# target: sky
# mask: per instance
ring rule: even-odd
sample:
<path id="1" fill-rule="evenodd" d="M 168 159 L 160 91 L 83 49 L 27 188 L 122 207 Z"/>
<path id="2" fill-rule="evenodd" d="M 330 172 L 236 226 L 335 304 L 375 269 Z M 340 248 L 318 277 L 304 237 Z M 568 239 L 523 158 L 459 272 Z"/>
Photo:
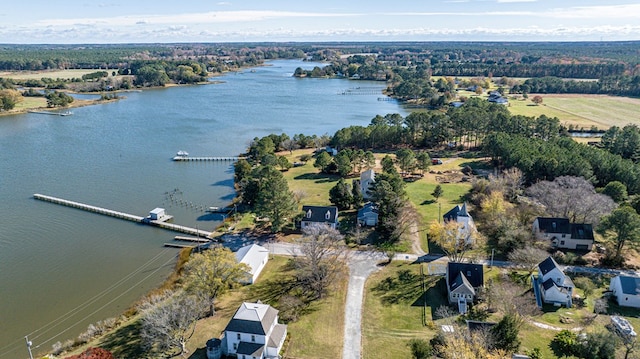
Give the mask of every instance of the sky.
<path id="1" fill-rule="evenodd" d="M 10 6 L 0 7 L 0 43 L 20 44 L 153 43 L 195 42 L 287 42 L 374 41 L 605 41 L 640 40 L 640 1 L 615 0 L 353 0 L 294 1 L 290 0 L 170 0 L 32 0 L 28 1 L 12 1 Z"/>

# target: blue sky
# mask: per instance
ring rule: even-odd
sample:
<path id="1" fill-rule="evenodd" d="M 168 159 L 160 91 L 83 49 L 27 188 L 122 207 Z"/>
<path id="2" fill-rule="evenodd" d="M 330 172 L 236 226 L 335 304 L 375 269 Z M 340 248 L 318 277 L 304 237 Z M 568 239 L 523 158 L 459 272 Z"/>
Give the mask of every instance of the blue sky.
<path id="1" fill-rule="evenodd" d="M 145 43 L 168 42 L 320 41 L 593 41 L 640 40 L 640 2 L 621 0 L 598 1 L 592 0 L 399 0 L 395 1 L 367 0 L 325 0 L 312 2 L 285 0 L 230 0 L 226 1 L 184 0 L 96 0 L 32 0 L 28 1 L 15 1 L 0 9 L 0 43 Z"/>

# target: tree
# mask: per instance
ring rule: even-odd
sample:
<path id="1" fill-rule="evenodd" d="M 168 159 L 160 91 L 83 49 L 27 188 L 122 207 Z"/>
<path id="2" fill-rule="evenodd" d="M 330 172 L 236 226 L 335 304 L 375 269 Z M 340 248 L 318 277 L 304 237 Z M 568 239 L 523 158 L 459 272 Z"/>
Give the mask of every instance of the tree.
<path id="1" fill-rule="evenodd" d="M 431 345 L 427 341 L 420 339 L 411 339 L 408 344 L 410 348 L 412 353 L 412 357 L 415 359 L 427 359 L 432 357 L 432 350 Z"/>
<path id="2" fill-rule="evenodd" d="M 611 181 L 603 188 L 602 194 L 609 196 L 614 201 L 617 203 L 621 203 L 627 199 L 628 195 L 626 186 L 622 183 L 618 181 Z"/>
<path id="3" fill-rule="evenodd" d="M 624 246 L 627 242 L 638 242 L 640 239 L 640 215 L 632 208 L 628 206 L 621 206 L 613 211 L 610 215 L 605 217 L 597 228 L 598 233 L 615 240 L 615 251 L 614 258 L 621 258 L 621 253 Z"/>
<path id="4" fill-rule="evenodd" d="M 47 107 L 64 107 L 70 105 L 74 101 L 73 97 L 63 92 L 54 91 L 46 94 L 45 97 L 47 100 Z"/>
<path id="5" fill-rule="evenodd" d="M 396 160 L 403 174 L 410 173 L 415 169 L 417 161 L 415 154 L 411 149 L 401 149 L 396 152 Z"/>
<path id="6" fill-rule="evenodd" d="M 296 269 L 296 278 L 308 292 L 310 296 L 317 299 L 323 297 L 326 293 L 327 289 L 336 279 L 342 272 L 348 252 L 344 244 L 343 237 L 337 230 L 323 224 L 318 224 L 303 228 L 303 235 L 299 238 L 298 243 L 303 256 L 295 256 L 294 261 L 294 265 Z"/>
<path id="7" fill-rule="evenodd" d="M 542 96 L 538 95 L 535 95 L 531 100 L 535 105 L 539 105 L 543 103 L 543 99 Z"/>
<path id="8" fill-rule="evenodd" d="M 291 168 L 293 166 L 285 156 L 277 156 L 277 157 L 276 161 L 281 170 L 285 171 Z"/>
<path id="9" fill-rule="evenodd" d="M 385 155 L 381 161 L 381 165 L 384 173 L 385 172 L 391 174 L 397 173 L 393 159 L 389 155 Z"/>
<path id="10" fill-rule="evenodd" d="M 334 161 L 335 162 L 338 174 L 342 177 L 347 177 L 351 173 L 353 168 L 351 159 L 348 153 L 344 151 L 341 151 L 335 156 Z"/>
<path id="11" fill-rule="evenodd" d="M 610 213 L 617 206 L 610 197 L 596 192 L 592 184 L 582 177 L 566 176 L 561 176 L 556 178 L 552 182 L 546 181 L 541 181 L 533 185 L 526 190 L 526 193 L 546 207 L 547 214 L 552 217 L 567 218 L 573 223 L 591 223 L 595 224 L 599 223 L 601 217 Z"/>
<path id="12" fill-rule="evenodd" d="M 361 206 L 364 199 L 362 191 L 361 192 L 360 180 L 354 180 L 352 184 L 351 190 L 352 205 L 354 208 L 358 208 Z"/>
<path id="13" fill-rule="evenodd" d="M 429 167 L 431 164 L 431 159 L 428 153 L 426 152 L 421 152 L 416 155 L 417 167 L 421 172 L 423 174 L 427 171 L 428 171 Z"/>
<path id="14" fill-rule="evenodd" d="M 288 150 L 292 155 L 293 150 L 300 148 L 300 146 L 296 140 L 292 139 L 285 139 L 280 145 L 283 149 Z"/>
<path id="15" fill-rule="evenodd" d="M 255 210 L 258 215 L 268 217 L 271 223 L 271 230 L 274 233 L 280 230 L 288 219 L 291 219 L 296 210 L 296 203 L 293 195 L 289 189 L 288 184 L 282 173 L 271 166 L 266 166 L 260 171 L 259 180 L 259 188 L 256 199 Z"/>
<path id="16" fill-rule="evenodd" d="M 329 190 L 329 196 L 330 202 L 340 209 L 342 210 L 349 209 L 353 201 L 352 193 L 350 188 L 348 184 L 343 180 L 345 179 L 340 178 L 336 185 Z"/>
<path id="17" fill-rule="evenodd" d="M 578 277 L 577 277 L 573 280 L 576 287 L 582 290 L 584 295 L 585 299 L 589 297 L 593 293 L 596 288 L 595 284 L 593 282 L 590 278 L 582 276 Z"/>
<path id="18" fill-rule="evenodd" d="M 186 295 L 182 292 L 176 293 L 166 292 L 161 295 L 153 296 L 142 303 L 139 309 L 141 314 L 141 329 L 140 334 L 142 343 L 147 350 L 175 356 L 187 353 L 186 344 L 195 332 L 195 325 L 203 311 L 205 303 L 192 296 Z"/>
<path id="19" fill-rule="evenodd" d="M 506 314 L 495 326 L 490 329 L 494 343 L 495 348 L 505 350 L 508 352 L 514 352 L 518 350 L 521 342 L 518 338 L 520 322 L 516 318 L 514 314 Z"/>
<path id="20" fill-rule="evenodd" d="M 550 346 L 554 354 L 558 357 L 568 357 L 576 354 L 576 347 L 578 338 L 576 333 L 566 329 L 562 330 L 556 334 L 550 344 Z"/>
<path id="21" fill-rule="evenodd" d="M 213 315 L 215 310 L 214 306 L 214 302 L 217 297 L 232 288 L 239 286 L 241 282 L 246 276 L 249 269 L 246 265 L 237 262 L 235 256 L 229 249 L 222 247 L 215 247 L 201 253 L 195 253 L 185 266 L 184 271 L 184 287 L 187 292 L 195 295 L 203 300 L 209 307 L 209 315 Z"/>
<path id="22" fill-rule="evenodd" d="M 319 168 L 323 173 L 327 173 L 328 171 L 329 166 L 333 161 L 332 157 L 325 151 L 321 151 L 316 157 L 316 159 L 314 163 L 314 167 Z"/>
<path id="23" fill-rule="evenodd" d="M 429 239 L 439 246 L 447 256 L 451 262 L 462 262 L 467 251 L 472 248 L 472 238 L 461 235 L 461 230 L 462 224 L 452 220 L 444 223 L 434 222 L 429 226 Z M 475 232 L 471 232 L 469 236 L 476 236 Z"/>
<path id="24" fill-rule="evenodd" d="M 615 359 L 616 357 L 615 353 L 617 345 L 617 338 L 613 333 L 607 332 L 596 332 L 592 333 L 588 333 L 585 340 L 580 342 L 577 346 L 576 351 L 576 355 L 581 358 L 588 359 Z"/>
<path id="25" fill-rule="evenodd" d="M 528 245 L 522 248 L 517 248 L 510 252 L 508 256 L 509 261 L 517 265 L 525 267 L 528 271 L 529 277 L 536 269 L 538 264 L 549 256 L 548 252 L 530 245 Z"/>
<path id="26" fill-rule="evenodd" d="M 443 194 L 443 190 L 441 186 L 439 184 L 435 186 L 434 190 L 431 194 L 435 199 L 436 201 L 436 203 Z"/>
<path id="27" fill-rule="evenodd" d="M 0 90 L 0 109 L 5 110 L 3 111 L 8 111 L 14 108 L 16 104 L 23 100 L 22 96 L 19 91 L 9 89 Z"/>

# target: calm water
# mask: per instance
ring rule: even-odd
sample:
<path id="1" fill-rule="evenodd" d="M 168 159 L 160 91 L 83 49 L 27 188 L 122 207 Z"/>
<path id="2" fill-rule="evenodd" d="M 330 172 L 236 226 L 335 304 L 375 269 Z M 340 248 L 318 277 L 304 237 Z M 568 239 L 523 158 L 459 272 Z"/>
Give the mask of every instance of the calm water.
<path id="1" fill-rule="evenodd" d="M 144 216 L 154 207 L 165 207 L 176 223 L 212 230 L 218 223 L 195 206 L 223 206 L 234 197 L 231 163 L 175 163 L 170 160 L 177 150 L 186 150 L 192 155 L 233 156 L 244 150 L 252 138 L 273 133 L 333 134 L 339 128 L 349 125 L 367 125 L 376 114 L 407 113 L 394 102 L 378 101 L 379 95 L 342 96 L 338 94 L 350 88 L 360 86 L 384 88 L 384 84 L 332 79 L 295 79 L 290 76 L 296 67 L 312 68 L 315 64 L 296 61 L 274 61 L 270 66 L 218 78 L 225 83 L 127 93 L 127 99 L 114 103 L 73 109 L 74 116 L 63 117 L 29 114 L 0 118 L 0 358 L 28 358 L 24 338 L 27 333 L 39 351 L 50 349 L 53 343 L 76 337 L 90 323 L 119 314 L 143 294 L 158 285 L 173 268 L 177 250 L 164 248 L 163 243 L 171 240 L 175 233 L 34 200 L 33 193 L 41 193 Z M 185 206 L 169 200 L 166 193 L 177 190 L 174 198 L 194 204 Z"/>

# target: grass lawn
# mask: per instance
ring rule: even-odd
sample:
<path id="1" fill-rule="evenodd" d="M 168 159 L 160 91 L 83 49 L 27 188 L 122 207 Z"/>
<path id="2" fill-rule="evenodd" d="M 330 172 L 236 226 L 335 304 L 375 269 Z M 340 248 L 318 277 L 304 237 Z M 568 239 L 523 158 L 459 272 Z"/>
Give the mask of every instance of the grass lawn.
<path id="1" fill-rule="evenodd" d="M 420 265 L 403 262 L 392 262 L 381 270 L 371 275 L 367 281 L 365 288 L 362 330 L 362 344 L 363 358 L 411 358 L 411 353 L 408 344 L 409 340 L 416 338 L 427 340 L 431 339 L 436 333 L 434 329 L 424 326 L 422 321 L 424 300 L 427 304 L 426 311 L 428 321 L 432 321 L 432 312 L 446 301 L 446 291 L 443 278 L 439 276 L 426 277 L 427 294 L 423 296 L 420 278 Z M 404 275 L 398 275 L 404 271 L 409 271 Z"/>
<path id="2" fill-rule="evenodd" d="M 640 124 L 640 116 L 636 110 L 640 105 L 640 99 L 624 97 L 597 95 L 575 95 L 571 94 L 561 95 L 548 95 L 542 94 L 544 105 L 536 106 L 529 100 L 515 100 L 510 98 L 509 110 L 513 115 L 538 116 L 544 114 L 551 117 L 557 117 L 564 126 L 573 125 L 578 128 L 589 129 L 594 126 L 605 130 L 614 125 L 622 127 L 630 123 Z"/>
<path id="3" fill-rule="evenodd" d="M 302 202 L 306 205 L 319 205 L 321 206 L 330 205 L 329 196 L 329 190 L 339 181 L 339 176 L 320 173 L 319 169 L 313 166 L 315 159 L 310 159 L 304 166 L 294 167 L 283 173 L 288 182 L 290 190 L 295 193 L 303 193 Z M 286 153 L 280 153 L 285 155 L 291 163 L 298 161 L 300 156 L 304 154 L 312 154 L 314 149 L 295 150 L 292 154 Z"/>
<path id="4" fill-rule="evenodd" d="M 37 71 L 19 71 L 11 72 L 7 71 L 3 72 L 0 72 L 0 77 L 10 78 L 15 79 L 38 79 L 47 78 L 58 79 L 56 78 L 65 79 L 80 78 L 84 75 L 92 73 L 99 71 L 107 71 L 110 78 L 113 69 L 109 70 L 95 69 L 67 69 L 65 70 Z"/>

